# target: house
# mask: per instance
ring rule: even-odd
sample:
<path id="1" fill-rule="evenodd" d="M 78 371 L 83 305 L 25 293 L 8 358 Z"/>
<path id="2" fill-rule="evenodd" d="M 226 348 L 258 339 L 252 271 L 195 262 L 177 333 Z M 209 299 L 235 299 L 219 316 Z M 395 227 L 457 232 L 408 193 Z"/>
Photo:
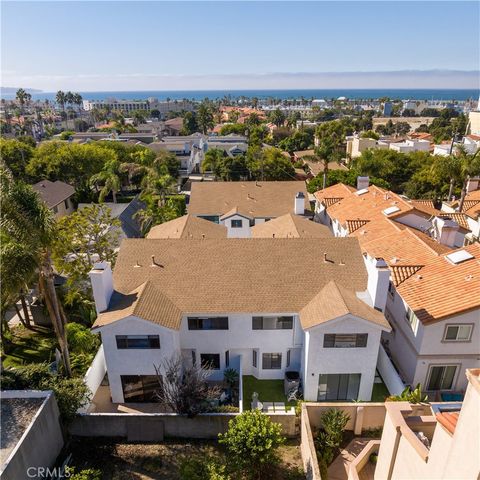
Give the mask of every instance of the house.
<path id="1" fill-rule="evenodd" d="M 221 238 L 227 238 L 227 229 L 225 226 L 188 214 L 178 218 L 155 226 L 151 228 L 146 238 L 151 239 L 167 239 L 171 238 L 186 239 Z"/>
<path id="2" fill-rule="evenodd" d="M 337 185 L 316 193 L 320 213 L 316 218 L 331 228 L 335 235 L 355 237 L 359 240 L 370 279 L 378 278 L 375 307 L 385 312 L 393 331 L 383 335 L 384 346 L 399 371 L 404 382 L 413 385 L 420 383 L 432 397 L 445 391 L 464 391 L 467 383 L 460 373 L 468 368 L 480 367 L 480 278 L 478 274 L 480 263 L 480 244 L 476 243 L 465 247 L 456 248 L 459 225 L 449 217 L 433 216 L 431 229 L 422 231 L 422 226 L 432 207 L 418 202 L 412 202 L 370 186 L 356 191 L 344 185 Z"/>
<path id="3" fill-rule="evenodd" d="M 374 480 L 382 480 L 388 478 L 394 480 L 402 480 L 407 478 L 411 480 L 436 479 L 458 479 L 477 478 L 480 470 L 480 430 L 478 426 L 480 422 L 480 369 L 471 369 L 466 371 L 468 383 L 464 401 L 461 403 L 421 405 L 410 404 L 406 402 L 385 402 L 386 416 L 379 445 L 378 458 L 375 468 Z"/>
<path id="4" fill-rule="evenodd" d="M 143 236 L 141 227 L 135 216 L 138 211 L 145 208 L 145 204 L 139 200 L 137 195 L 130 203 L 116 203 L 110 202 L 102 203 L 101 205 L 110 209 L 110 217 L 113 219 L 117 219 L 121 222 L 120 229 L 120 240 L 124 238 L 140 238 Z M 77 206 L 79 210 L 94 204 L 88 204 L 82 203 Z"/>
<path id="5" fill-rule="evenodd" d="M 32 186 L 33 190 L 37 192 L 48 207 L 54 214 L 57 219 L 69 214 L 75 210 L 72 198 L 75 193 L 75 188 L 62 181 L 58 181 L 52 182 L 48 180 L 43 180 Z"/>
<path id="6" fill-rule="evenodd" d="M 308 167 L 308 171 L 314 176 L 323 173 L 324 165 L 323 167 L 323 162 L 315 162 L 309 158 L 315 155 L 314 149 L 309 149 L 311 150 L 297 151 L 293 153 L 294 161 L 297 162 L 301 162 Z M 337 170 L 348 171 L 348 168 L 344 165 L 334 161 L 328 163 L 328 171 Z"/>
<path id="7" fill-rule="evenodd" d="M 188 213 L 227 226 L 229 237 L 243 237 L 250 236 L 250 227 L 264 222 L 288 213 L 304 216 L 311 216 L 310 205 L 304 181 L 279 181 L 275 182 L 192 182 L 190 201 L 188 207 Z"/>
<path id="8" fill-rule="evenodd" d="M 325 226 L 304 217 L 289 213 L 263 223 L 256 225 L 251 228 L 251 236 L 254 238 L 318 238 L 331 237 L 332 235 L 329 229 Z"/>
<path id="9" fill-rule="evenodd" d="M 390 328 L 382 313 L 371 307 L 375 290 L 374 282 L 369 282 L 358 240 L 353 238 L 239 239 L 204 238 L 200 239 L 127 239 L 122 243 L 113 274 L 108 263 L 96 264 L 90 275 L 98 315 L 92 330 L 101 335 L 107 369 L 112 402 L 147 401 L 158 386 L 155 365 L 163 372 L 163 361 L 180 354 L 185 364 L 200 363 L 211 370 L 210 380 L 222 380 L 224 368 L 236 366 L 245 375 L 252 375 L 259 379 L 283 379 L 286 371 L 297 371 L 301 374 L 305 400 L 370 399 L 374 380 L 382 332 L 389 332 Z M 139 396 L 130 394 L 134 385 Z M 311 256 L 314 250 L 323 254 Z"/>

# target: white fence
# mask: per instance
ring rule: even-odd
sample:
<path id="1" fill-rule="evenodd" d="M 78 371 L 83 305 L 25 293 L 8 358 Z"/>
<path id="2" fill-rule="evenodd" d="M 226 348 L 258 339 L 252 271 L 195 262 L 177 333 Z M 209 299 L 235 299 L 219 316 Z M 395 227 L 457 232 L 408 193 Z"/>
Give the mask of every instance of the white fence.
<path id="1" fill-rule="evenodd" d="M 92 398 L 93 397 L 104 378 L 106 373 L 106 366 L 104 354 L 103 345 L 101 345 L 92 363 L 86 373 L 84 377 L 84 382 L 88 387 L 91 393 Z M 78 410 L 78 413 L 86 413 L 89 405 L 86 405 Z"/>
<path id="2" fill-rule="evenodd" d="M 382 345 L 380 345 L 377 363 L 377 368 L 388 390 L 391 395 L 399 395 L 404 390 L 405 386 L 401 380 L 399 375 L 387 354 L 384 349 Z"/>

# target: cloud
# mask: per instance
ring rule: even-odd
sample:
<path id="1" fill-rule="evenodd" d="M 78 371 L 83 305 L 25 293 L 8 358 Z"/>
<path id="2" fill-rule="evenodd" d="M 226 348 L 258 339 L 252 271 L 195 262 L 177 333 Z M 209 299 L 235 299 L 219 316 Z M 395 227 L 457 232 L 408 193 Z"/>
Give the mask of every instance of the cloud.
<path id="1" fill-rule="evenodd" d="M 354 72 L 272 72 L 256 74 L 247 73 L 241 74 L 220 74 L 198 75 L 190 74 L 176 75 L 149 73 L 52 75 L 21 75 L 16 72 L 3 72 L 1 84 L 38 88 L 48 92 L 60 89 L 83 91 L 148 90 L 171 90 L 264 89 L 336 89 L 341 88 L 352 89 L 393 88 L 397 89 L 446 88 L 469 89 L 480 88 L 480 77 L 478 71 L 446 70 L 413 70 Z"/>

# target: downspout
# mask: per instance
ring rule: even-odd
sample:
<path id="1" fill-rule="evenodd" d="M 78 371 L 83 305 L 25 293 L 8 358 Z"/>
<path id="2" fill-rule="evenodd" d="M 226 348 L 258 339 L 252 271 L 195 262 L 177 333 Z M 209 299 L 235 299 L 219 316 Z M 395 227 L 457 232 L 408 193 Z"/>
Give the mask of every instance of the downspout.
<path id="1" fill-rule="evenodd" d="M 387 480 L 391 480 L 393 475 L 393 472 L 395 464 L 401 437 L 401 428 L 400 426 L 396 426 L 396 435 L 392 453 L 388 472 L 387 479 Z"/>

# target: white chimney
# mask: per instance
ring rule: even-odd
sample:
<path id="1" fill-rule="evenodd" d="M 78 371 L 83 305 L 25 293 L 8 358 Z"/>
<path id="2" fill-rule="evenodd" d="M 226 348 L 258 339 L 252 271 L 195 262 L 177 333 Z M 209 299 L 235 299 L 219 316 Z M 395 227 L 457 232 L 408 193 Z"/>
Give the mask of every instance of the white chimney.
<path id="1" fill-rule="evenodd" d="M 480 178 L 476 177 L 477 178 L 471 178 L 468 180 L 466 188 L 468 194 L 469 193 L 478 190 L 480 185 Z"/>
<path id="2" fill-rule="evenodd" d="M 434 217 L 432 224 L 433 226 L 434 237 L 438 243 L 445 245 L 452 248 L 455 246 L 456 235 L 458 231 L 459 227 L 458 223 L 447 217 Z"/>
<path id="3" fill-rule="evenodd" d="M 384 259 L 371 257 L 367 253 L 364 257 L 364 259 L 368 275 L 367 290 L 373 302 L 373 306 L 377 309 L 381 311 L 385 310 L 390 279 L 390 271 Z"/>
<path id="4" fill-rule="evenodd" d="M 357 190 L 361 190 L 369 187 L 369 176 L 358 176 L 357 179 Z"/>
<path id="5" fill-rule="evenodd" d="M 108 309 L 109 302 L 113 292 L 113 276 L 110 262 L 101 262 L 99 263 L 95 263 L 93 269 L 89 272 L 97 314 L 98 314 Z"/>
<path id="6" fill-rule="evenodd" d="M 297 215 L 304 215 L 305 207 L 305 196 L 303 192 L 299 192 L 295 195 L 294 206 L 294 213 Z"/>

